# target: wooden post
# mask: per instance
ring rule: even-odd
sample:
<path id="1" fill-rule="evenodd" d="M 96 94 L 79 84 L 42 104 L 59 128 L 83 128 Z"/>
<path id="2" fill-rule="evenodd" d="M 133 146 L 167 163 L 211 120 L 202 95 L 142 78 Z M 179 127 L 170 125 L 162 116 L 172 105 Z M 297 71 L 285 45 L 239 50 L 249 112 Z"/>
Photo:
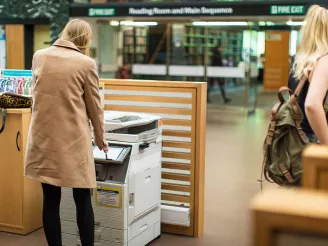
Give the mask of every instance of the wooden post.
<path id="1" fill-rule="evenodd" d="M 304 188 L 309 189 L 321 190 L 328 191 L 328 146 L 316 145 L 311 145 L 304 151 L 303 158 L 303 184 Z"/>
<path id="2" fill-rule="evenodd" d="M 194 221 L 195 219 L 194 228 L 194 236 L 199 237 L 203 235 L 204 231 L 204 205 L 205 193 L 204 195 L 205 187 L 205 150 L 204 146 L 206 145 L 206 126 L 207 88 L 207 83 L 203 83 L 199 85 L 197 100 L 197 113 L 196 120 L 197 118 L 196 127 L 196 154 L 195 177 L 195 214 Z"/>
<path id="3" fill-rule="evenodd" d="M 25 69 L 24 36 L 24 25 L 7 25 L 5 26 L 6 36 L 6 68 L 9 69 Z"/>

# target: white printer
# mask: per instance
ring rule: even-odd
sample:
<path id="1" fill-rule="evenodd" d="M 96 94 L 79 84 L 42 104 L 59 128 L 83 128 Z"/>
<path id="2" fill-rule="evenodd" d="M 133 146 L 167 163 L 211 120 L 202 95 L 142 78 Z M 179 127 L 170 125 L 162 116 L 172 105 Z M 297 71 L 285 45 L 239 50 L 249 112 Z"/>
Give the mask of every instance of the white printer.
<path id="1" fill-rule="evenodd" d="M 162 126 L 160 117 L 143 114 L 110 111 L 105 113 L 105 124 L 106 138 L 109 144 L 109 150 L 107 154 L 94 147 L 94 152 L 97 182 L 97 189 L 93 190 L 92 199 L 95 216 L 95 246 L 143 246 L 160 236 L 161 210 L 161 184 Z M 61 213 L 63 246 L 72 246 L 81 245 L 77 227 L 75 205 L 72 196 L 72 189 L 64 188 L 62 192 Z"/>

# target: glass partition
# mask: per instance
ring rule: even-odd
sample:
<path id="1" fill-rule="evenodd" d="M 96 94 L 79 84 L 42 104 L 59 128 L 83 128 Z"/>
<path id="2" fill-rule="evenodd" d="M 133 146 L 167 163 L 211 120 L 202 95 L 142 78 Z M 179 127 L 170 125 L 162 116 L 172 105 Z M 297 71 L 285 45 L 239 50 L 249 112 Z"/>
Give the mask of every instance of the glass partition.
<path id="1" fill-rule="evenodd" d="M 98 52 L 98 57 L 100 76 L 104 78 L 114 78 L 115 76 L 118 59 L 118 55 L 120 43 L 119 36 L 119 31 L 116 27 L 109 24 L 105 22 L 101 22 L 97 24 L 98 32 L 98 43 L 100 48 Z"/>
<path id="2" fill-rule="evenodd" d="M 245 92 L 246 106 L 248 114 L 252 114 L 256 111 L 258 90 L 260 86 L 260 77 L 259 79 L 260 71 L 258 63 L 262 56 L 264 51 L 262 48 L 262 43 L 260 46 L 258 41 L 259 37 L 257 27 L 253 25 L 250 25 L 248 30 L 244 32 L 243 54 L 246 66 L 245 71 L 245 82 L 246 90 Z"/>
<path id="3" fill-rule="evenodd" d="M 239 25 L 224 26 L 208 25 L 207 22 L 201 23 L 194 22 L 192 23 L 168 23 L 145 27 L 134 27 L 124 28 L 124 43 L 123 50 L 124 64 L 131 66 L 132 78 L 139 79 L 146 79 L 190 81 L 204 81 L 208 82 L 209 89 L 208 93 L 209 103 L 213 106 L 225 106 L 248 107 L 247 80 L 246 74 L 248 67 L 249 58 L 245 49 L 245 45 L 252 42 L 243 40 L 258 38 L 249 36 L 247 31 L 249 27 L 247 22 L 240 22 Z M 141 34 L 148 37 L 140 39 Z M 252 43 L 253 48 L 257 46 L 257 44 Z"/>
<path id="4" fill-rule="evenodd" d="M 140 26 L 124 27 L 124 41 L 123 52 L 124 56 L 123 63 L 129 67 L 132 72 L 132 77 L 135 79 L 167 80 L 167 70 L 168 54 L 167 49 L 170 32 L 169 24 L 145 22 L 143 27 L 140 23 Z"/>
<path id="5" fill-rule="evenodd" d="M 205 81 L 205 60 L 207 49 L 207 34 L 205 29 L 201 27 L 196 27 L 189 23 L 181 23 L 175 24 L 174 22 L 171 26 L 171 34 L 169 38 L 170 43 L 168 52 L 169 56 L 168 65 L 168 75 L 171 80 L 190 81 Z"/>
<path id="6" fill-rule="evenodd" d="M 266 37 L 270 37 L 269 42 L 273 42 L 270 27 L 262 27 L 260 23 L 242 22 L 208 22 L 204 21 L 190 22 L 130 21 L 97 21 L 98 32 L 95 38 L 99 46 L 96 58 L 99 64 L 102 78 L 125 78 L 155 80 L 202 81 L 208 82 L 209 107 L 216 107 L 229 106 L 243 108 L 249 113 L 254 113 L 257 107 L 270 109 L 276 101 L 276 94 L 263 89 L 264 75 L 267 67 L 274 69 L 275 64 L 265 64 L 265 58 L 268 51 L 275 53 L 265 45 L 268 41 Z M 278 32 L 290 34 L 290 45 L 289 52 L 291 64 L 296 51 L 299 38 L 299 27 L 292 31 L 284 29 Z M 280 38 L 275 41 L 280 43 Z"/>

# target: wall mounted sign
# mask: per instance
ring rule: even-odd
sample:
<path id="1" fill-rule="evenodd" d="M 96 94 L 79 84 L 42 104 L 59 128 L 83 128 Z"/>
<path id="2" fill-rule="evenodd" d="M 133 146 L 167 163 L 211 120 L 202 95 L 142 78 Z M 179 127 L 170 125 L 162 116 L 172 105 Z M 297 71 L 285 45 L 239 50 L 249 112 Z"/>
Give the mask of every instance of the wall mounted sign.
<path id="1" fill-rule="evenodd" d="M 30 70 L 17 70 L 5 69 L 2 71 L 2 75 L 5 77 L 32 77 L 32 71 Z"/>
<path id="2" fill-rule="evenodd" d="M 295 15 L 301 16 L 305 14 L 310 5 L 311 4 L 302 0 L 292 5 L 281 4 L 281 2 L 275 2 L 275 4 L 271 4 L 266 1 L 246 2 L 211 2 L 205 3 L 202 1 L 191 3 L 174 3 L 160 2 L 162 3 L 150 2 L 136 3 L 134 2 L 126 4 L 125 3 L 83 4 L 72 3 L 70 11 L 71 17 L 151 17 L 181 17 L 185 16 L 192 17 L 200 17 L 205 16 L 209 17 L 218 16 L 256 16 L 260 15 L 264 16 L 277 15 Z"/>
<path id="3" fill-rule="evenodd" d="M 267 33 L 265 44 L 266 49 L 265 56 L 264 84 L 264 89 L 267 91 L 276 91 L 281 87 L 287 85 L 290 69 L 289 58 L 290 36 L 290 32 L 280 31 L 273 31 Z M 279 50 L 279 52 L 276 51 Z"/>
<path id="4" fill-rule="evenodd" d="M 268 33 L 266 36 L 266 40 L 275 41 L 281 41 L 282 37 L 281 34 L 277 33 L 272 33 L 274 34 Z"/>

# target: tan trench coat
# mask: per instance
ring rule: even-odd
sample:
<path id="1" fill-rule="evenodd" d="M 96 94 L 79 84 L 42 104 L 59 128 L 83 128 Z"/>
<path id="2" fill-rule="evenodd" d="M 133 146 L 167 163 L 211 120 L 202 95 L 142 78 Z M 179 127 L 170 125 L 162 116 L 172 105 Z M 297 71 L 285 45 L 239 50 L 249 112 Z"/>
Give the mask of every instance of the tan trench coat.
<path id="1" fill-rule="evenodd" d="M 96 188 L 95 170 L 93 157 L 91 136 L 89 124 L 89 118 L 94 128 L 96 146 L 102 146 L 104 139 L 104 128 L 103 111 L 101 107 L 101 99 L 98 91 L 99 81 L 95 61 L 79 51 L 73 43 L 58 39 L 53 46 L 36 52 L 33 59 L 33 76 L 32 89 L 33 101 L 32 118 L 28 138 L 25 165 L 25 173 L 26 177 L 45 183 L 61 187 L 84 188 Z"/>

